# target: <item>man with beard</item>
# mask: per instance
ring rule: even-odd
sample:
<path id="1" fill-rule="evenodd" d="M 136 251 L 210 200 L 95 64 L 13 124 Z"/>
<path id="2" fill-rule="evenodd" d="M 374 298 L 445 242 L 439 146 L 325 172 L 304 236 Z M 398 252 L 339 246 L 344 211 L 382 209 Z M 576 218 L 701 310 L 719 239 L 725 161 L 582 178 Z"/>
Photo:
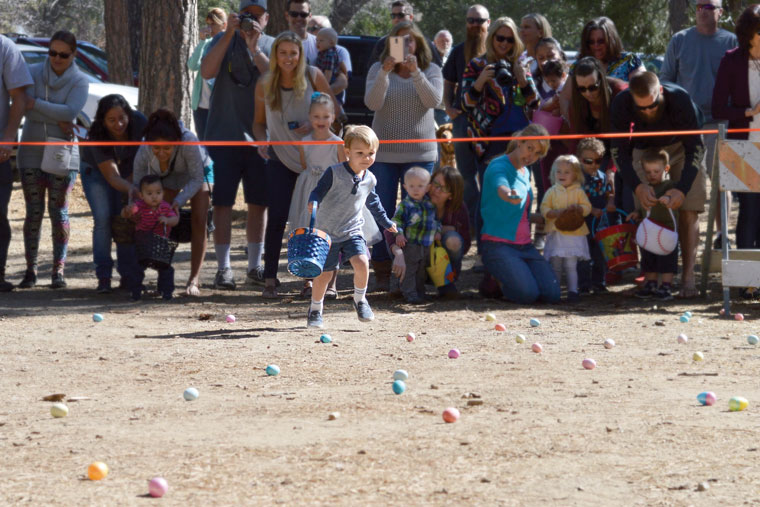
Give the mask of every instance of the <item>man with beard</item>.
<path id="1" fill-rule="evenodd" d="M 411 4 L 404 0 L 396 0 L 391 5 L 391 22 L 393 26 L 400 22 L 405 21 L 414 22 L 413 8 Z M 387 35 L 378 40 L 370 57 L 368 67 L 379 60 L 381 54 L 385 47 Z M 432 54 L 433 62 L 442 68 L 442 59 L 433 42 L 426 38 Z"/>
<path id="2" fill-rule="evenodd" d="M 641 157 L 644 150 L 651 147 L 662 147 L 669 153 L 671 162 L 670 177 L 676 187 L 665 193 L 669 200 L 668 208 L 679 209 L 678 227 L 683 266 L 681 285 L 681 297 L 696 297 L 694 271 L 699 235 L 698 214 L 704 211 L 706 196 L 706 185 L 705 172 L 699 165 L 704 156 L 704 145 L 700 135 L 669 135 L 664 136 L 613 138 L 611 145 L 612 156 L 625 181 L 634 191 L 639 204 L 648 209 L 657 203 L 653 189 L 646 181 L 641 163 Z M 699 130 L 703 123 L 703 114 L 684 89 L 672 83 L 661 83 L 653 72 L 642 72 L 631 78 L 628 89 L 618 94 L 612 101 L 610 113 L 613 132 L 646 132 Z"/>
<path id="3" fill-rule="evenodd" d="M 466 137 L 467 122 L 467 115 L 462 112 L 461 104 L 462 76 L 469 61 L 486 53 L 486 39 L 490 22 L 488 10 L 484 6 L 476 4 L 469 8 L 466 15 L 466 40 L 452 48 L 442 72 L 444 80 L 444 87 L 443 100 L 446 113 L 453 123 L 453 134 L 456 139 Z M 470 214 L 470 224 L 472 228 L 475 223 L 475 214 L 478 209 L 478 200 L 479 192 L 476 179 L 477 171 L 476 157 L 472 149 L 471 143 L 458 142 L 454 143 L 457 166 L 464 179 L 464 200 Z"/>

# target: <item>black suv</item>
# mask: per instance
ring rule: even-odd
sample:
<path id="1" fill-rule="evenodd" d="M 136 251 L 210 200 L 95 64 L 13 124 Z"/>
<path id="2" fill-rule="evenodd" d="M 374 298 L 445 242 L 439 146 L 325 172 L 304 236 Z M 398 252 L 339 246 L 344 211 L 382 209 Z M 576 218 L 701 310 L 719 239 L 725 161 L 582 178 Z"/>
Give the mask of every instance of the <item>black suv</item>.
<path id="1" fill-rule="evenodd" d="M 364 99 L 367 73 L 373 62 L 368 61 L 379 38 L 374 36 L 362 36 L 340 35 L 338 44 L 346 48 L 351 56 L 352 70 L 346 94 L 344 109 L 349 119 L 349 124 L 360 124 L 371 125 L 374 113 L 365 106 Z"/>

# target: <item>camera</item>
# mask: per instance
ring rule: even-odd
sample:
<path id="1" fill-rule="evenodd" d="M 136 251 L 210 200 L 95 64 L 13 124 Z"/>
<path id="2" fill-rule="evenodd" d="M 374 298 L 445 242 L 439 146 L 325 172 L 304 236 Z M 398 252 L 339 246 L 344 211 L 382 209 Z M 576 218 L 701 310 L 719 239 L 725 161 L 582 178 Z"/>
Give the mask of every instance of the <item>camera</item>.
<path id="1" fill-rule="evenodd" d="M 514 79 L 513 75 L 511 71 L 511 65 L 506 61 L 502 59 L 494 64 L 494 72 L 495 70 L 494 78 L 499 86 L 503 88 L 511 88 L 514 83 Z"/>
<path id="2" fill-rule="evenodd" d="M 253 31 L 258 23 L 258 17 L 250 13 L 244 12 L 239 15 L 240 25 L 240 29 L 245 32 L 249 32 Z"/>

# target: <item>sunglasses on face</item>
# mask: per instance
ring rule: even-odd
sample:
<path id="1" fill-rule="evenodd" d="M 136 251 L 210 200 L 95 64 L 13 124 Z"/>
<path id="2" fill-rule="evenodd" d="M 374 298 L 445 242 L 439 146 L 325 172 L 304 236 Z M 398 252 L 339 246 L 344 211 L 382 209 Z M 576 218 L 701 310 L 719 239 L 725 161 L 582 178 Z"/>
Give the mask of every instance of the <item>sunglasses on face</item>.
<path id="1" fill-rule="evenodd" d="M 583 161 L 582 162 L 587 165 L 601 165 L 603 158 L 598 158 L 594 159 L 590 158 L 585 158 L 581 160 Z"/>
<path id="2" fill-rule="evenodd" d="M 652 110 L 658 107 L 660 100 L 660 96 L 658 93 L 658 95 L 654 101 L 650 104 L 645 106 L 635 105 L 635 108 L 640 111 Z"/>
<path id="3" fill-rule="evenodd" d="M 406 17 L 406 14 L 404 13 L 391 13 L 390 15 L 391 19 L 402 19 Z"/>
<path id="4" fill-rule="evenodd" d="M 48 51 L 48 55 L 52 58 L 59 57 L 63 59 L 68 59 L 71 55 L 73 53 L 59 52 L 55 51 L 51 49 L 51 50 Z"/>
<path id="5" fill-rule="evenodd" d="M 444 193 L 449 193 L 449 189 L 444 186 L 434 181 L 431 184 L 433 188 Z"/>
<path id="6" fill-rule="evenodd" d="M 482 18 L 467 17 L 466 20 L 467 24 L 475 24 L 480 25 L 484 24 L 487 20 L 488 19 Z"/>
<path id="7" fill-rule="evenodd" d="M 588 46 L 603 45 L 607 44 L 606 43 L 605 39 L 588 39 L 587 42 Z"/>
<path id="8" fill-rule="evenodd" d="M 697 11 L 709 11 L 711 12 L 716 10 L 720 8 L 719 7 L 711 4 L 700 4 L 696 6 Z"/>
<path id="9" fill-rule="evenodd" d="M 309 12 L 289 11 L 288 12 L 289 16 L 292 18 L 300 17 L 304 19 L 308 18 L 309 17 L 311 13 Z"/>
<path id="10" fill-rule="evenodd" d="M 514 43 L 516 38 L 512 37 L 505 36 L 499 35 L 495 35 L 494 38 L 497 42 L 502 43 L 506 42 L 510 43 Z"/>
<path id="11" fill-rule="evenodd" d="M 597 82 L 596 83 L 587 87 L 581 86 L 577 86 L 577 90 L 582 94 L 587 92 L 591 93 L 596 91 L 600 88 L 600 84 L 601 83 Z"/>

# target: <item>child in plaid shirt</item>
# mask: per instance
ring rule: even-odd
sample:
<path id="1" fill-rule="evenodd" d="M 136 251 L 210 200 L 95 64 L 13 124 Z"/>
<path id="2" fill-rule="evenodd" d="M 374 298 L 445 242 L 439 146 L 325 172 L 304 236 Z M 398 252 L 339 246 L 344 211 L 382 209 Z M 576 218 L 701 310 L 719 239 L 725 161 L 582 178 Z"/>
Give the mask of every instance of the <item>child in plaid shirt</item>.
<path id="1" fill-rule="evenodd" d="M 318 32 L 316 41 L 318 53 L 315 64 L 323 73 L 329 84 L 334 82 L 341 70 L 346 71 L 342 67 L 336 47 L 338 40 L 338 35 L 336 31 L 331 28 L 323 28 Z"/>
<path id="2" fill-rule="evenodd" d="M 426 263 L 429 256 L 430 246 L 441 238 L 441 223 L 436 217 L 436 209 L 427 194 L 430 184 L 430 173 L 422 167 L 412 167 L 405 172 L 403 185 L 408 195 L 398 204 L 393 220 L 399 230 L 396 239 L 396 245 L 402 248 L 407 269 L 404 277 L 400 282 L 400 288 L 407 303 L 416 304 L 422 303 L 425 295 Z"/>

